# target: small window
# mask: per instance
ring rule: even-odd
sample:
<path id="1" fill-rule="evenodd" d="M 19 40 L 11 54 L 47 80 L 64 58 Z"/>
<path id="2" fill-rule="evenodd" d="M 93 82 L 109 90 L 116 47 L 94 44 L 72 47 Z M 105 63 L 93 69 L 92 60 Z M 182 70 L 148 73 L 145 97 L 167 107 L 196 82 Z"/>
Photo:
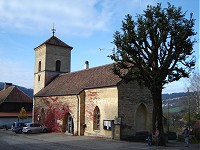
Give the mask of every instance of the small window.
<path id="1" fill-rule="evenodd" d="M 61 62 L 62 61 L 58 60 L 56 62 L 56 71 L 60 72 Z"/>
<path id="2" fill-rule="evenodd" d="M 93 120 L 94 118 L 93 122 L 93 126 L 94 130 L 100 130 L 100 111 L 98 107 L 97 106 L 94 110 L 94 116 Z"/>
<path id="3" fill-rule="evenodd" d="M 41 61 L 39 61 L 38 68 L 38 72 L 42 71 L 41 70 Z"/>
<path id="4" fill-rule="evenodd" d="M 40 81 L 40 79 L 41 75 L 38 75 L 38 81 Z"/>

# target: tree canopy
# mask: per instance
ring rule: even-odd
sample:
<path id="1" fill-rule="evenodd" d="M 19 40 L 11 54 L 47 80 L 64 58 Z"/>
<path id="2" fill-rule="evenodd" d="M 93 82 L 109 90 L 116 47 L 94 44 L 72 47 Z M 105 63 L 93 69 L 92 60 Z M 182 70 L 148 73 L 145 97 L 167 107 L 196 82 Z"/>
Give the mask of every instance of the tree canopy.
<path id="1" fill-rule="evenodd" d="M 150 88 L 156 84 L 163 87 L 166 83 L 176 81 L 183 77 L 189 77 L 190 72 L 194 69 L 195 63 L 195 58 L 190 56 L 194 53 L 193 46 L 196 40 L 191 38 L 197 33 L 193 30 L 195 19 L 192 18 L 192 12 L 189 19 L 185 18 L 186 12 L 182 13 L 181 7 L 176 8 L 175 6 L 168 3 L 168 7 L 163 9 L 161 7 L 160 3 L 156 6 L 148 6 L 143 15 L 137 15 L 137 19 L 135 22 L 130 14 L 126 15 L 124 20 L 122 22 L 122 32 L 116 31 L 114 35 L 114 39 L 113 43 L 116 45 L 116 49 L 110 57 L 117 62 L 114 69 L 115 73 L 122 77 L 129 79 L 136 79 L 140 82 L 144 83 L 148 87 Z M 128 73 L 124 75 L 121 71 L 121 69 L 128 69 Z"/>
<path id="2" fill-rule="evenodd" d="M 135 22 L 130 14 L 126 15 L 124 20 L 122 22 L 121 32 L 117 30 L 114 34 L 114 38 L 113 42 L 116 47 L 113 52 L 109 57 L 116 62 L 114 65 L 113 70 L 115 74 L 127 81 L 137 80 L 139 84 L 144 85 L 149 89 L 152 95 L 153 105 L 152 121 L 153 133 L 157 127 L 160 132 L 160 137 L 161 145 L 165 145 L 164 140 L 164 133 L 162 119 L 162 90 L 165 84 L 178 80 L 183 77 L 188 77 L 194 68 L 195 66 L 195 60 L 193 46 L 196 41 L 193 37 L 196 33 L 194 29 L 195 20 L 191 13 L 188 20 L 186 16 L 186 12 L 182 12 L 182 8 L 177 6 L 177 8 L 169 3 L 167 8 L 162 8 L 160 2 L 155 6 L 148 6 L 144 13 L 136 16 L 136 20 Z"/>

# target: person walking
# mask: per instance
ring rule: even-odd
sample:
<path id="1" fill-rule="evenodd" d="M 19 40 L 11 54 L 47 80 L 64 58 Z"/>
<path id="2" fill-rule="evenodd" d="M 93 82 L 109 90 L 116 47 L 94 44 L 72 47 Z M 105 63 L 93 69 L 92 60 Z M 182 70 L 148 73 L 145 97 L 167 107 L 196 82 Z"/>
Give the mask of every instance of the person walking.
<path id="1" fill-rule="evenodd" d="M 146 139 L 149 147 L 150 145 L 151 147 L 151 135 L 148 135 L 147 139 Z"/>
<path id="2" fill-rule="evenodd" d="M 185 147 L 189 147 L 189 131 L 188 127 L 185 127 L 184 132 L 185 141 L 186 145 Z"/>

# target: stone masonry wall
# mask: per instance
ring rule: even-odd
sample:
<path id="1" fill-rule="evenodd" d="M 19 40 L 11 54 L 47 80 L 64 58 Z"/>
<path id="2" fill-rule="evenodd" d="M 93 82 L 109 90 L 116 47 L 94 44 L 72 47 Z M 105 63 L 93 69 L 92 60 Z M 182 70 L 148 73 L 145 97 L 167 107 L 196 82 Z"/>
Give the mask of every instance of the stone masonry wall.
<path id="1" fill-rule="evenodd" d="M 48 72 L 49 70 L 51 71 L 55 71 L 55 64 L 57 60 L 60 60 L 61 61 L 61 65 L 60 72 L 70 72 L 71 64 L 71 50 L 67 48 L 63 47 L 60 47 L 51 45 L 47 45 L 46 62 L 46 68 L 45 68 Z"/>
<path id="2" fill-rule="evenodd" d="M 136 124 L 136 119 L 140 118 L 140 114 L 137 113 L 138 106 L 139 107 L 142 103 L 142 106 L 146 107 L 147 117 L 146 115 L 147 131 L 150 132 L 151 132 L 151 128 L 152 126 L 151 122 L 152 118 L 152 113 L 153 105 L 151 95 L 149 90 L 148 89 L 137 84 L 137 82 L 130 82 L 127 84 L 121 84 L 118 86 L 119 98 L 119 117 L 121 117 L 121 138 L 125 138 L 130 137 L 135 135 L 137 131 Z M 145 122 L 143 121 L 137 120 L 140 122 Z"/>
<path id="3" fill-rule="evenodd" d="M 86 123 L 85 134 L 83 135 L 102 136 L 107 137 L 111 137 L 111 131 L 105 130 L 103 128 L 103 120 L 114 120 L 115 117 L 118 116 L 118 95 L 117 88 L 115 87 L 110 87 L 108 88 L 103 88 L 95 89 L 85 90 L 85 125 Z M 94 110 L 96 106 L 98 106 L 100 110 L 100 130 L 94 130 L 93 127 Z"/>
<path id="4" fill-rule="evenodd" d="M 77 96 L 53 96 L 51 97 L 35 97 L 34 100 L 34 122 L 38 122 L 44 124 L 42 125 L 46 125 L 51 131 L 57 132 L 61 132 L 67 129 L 63 129 L 63 120 L 65 115 L 69 113 L 70 113 L 73 119 L 74 123 L 74 134 L 77 134 L 78 132 L 77 121 L 78 114 L 78 110 L 77 105 L 78 107 L 78 101 Z"/>
<path id="5" fill-rule="evenodd" d="M 44 73 L 46 61 L 45 55 L 46 53 L 46 46 L 44 45 L 40 47 L 39 46 L 36 50 L 35 48 L 35 61 L 34 76 L 34 94 L 35 94 L 43 88 L 44 88 L 45 84 L 45 73 Z M 38 73 L 39 61 L 41 61 L 41 71 L 39 72 Z M 39 75 L 40 77 L 40 81 L 38 81 Z"/>
<path id="6" fill-rule="evenodd" d="M 79 96 L 79 122 L 80 120 L 79 127 L 80 129 L 78 135 L 84 135 L 85 129 L 85 93 L 86 92 L 82 91 Z"/>

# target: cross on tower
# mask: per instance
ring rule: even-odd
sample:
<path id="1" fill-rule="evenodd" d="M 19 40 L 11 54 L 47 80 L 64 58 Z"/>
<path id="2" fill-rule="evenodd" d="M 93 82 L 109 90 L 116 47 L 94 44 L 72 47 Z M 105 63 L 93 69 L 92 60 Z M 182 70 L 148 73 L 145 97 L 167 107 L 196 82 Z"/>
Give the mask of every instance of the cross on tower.
<path id="1" fill-rule="evenodd" d="M 54 25 L 53 23 L 53 27 L 52 32 L 54 37 L 54 34 L 56 30 L 55 28 L 54 30 Z"/>

